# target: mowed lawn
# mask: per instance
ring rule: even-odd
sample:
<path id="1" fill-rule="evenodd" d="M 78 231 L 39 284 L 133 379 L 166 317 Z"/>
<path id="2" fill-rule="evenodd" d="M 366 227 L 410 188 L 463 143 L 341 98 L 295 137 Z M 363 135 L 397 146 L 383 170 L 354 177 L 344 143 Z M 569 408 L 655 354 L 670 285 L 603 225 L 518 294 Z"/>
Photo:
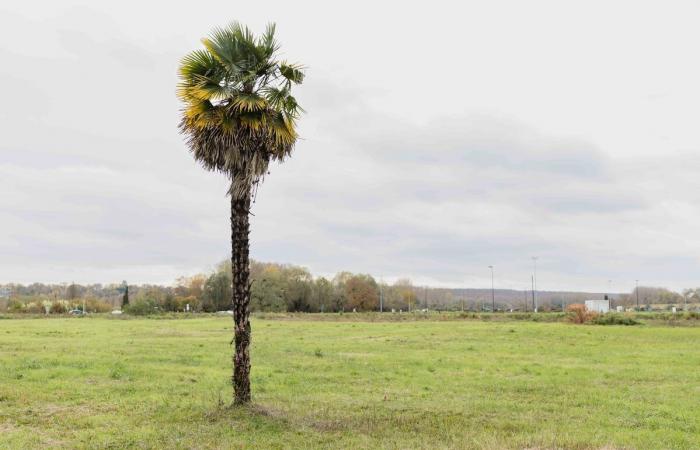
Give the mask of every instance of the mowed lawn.
<path id="1" fill-rule="evenodd" d="M 0 320 L 0 448 L 356 448 L 700 448 L 700 327 L 613 326 L 584 326 L 559 323 L 459 321 L 373 322 L 253 320 L 253 380 L 254 405 L 251 409 L 229 408 L 232 319 L 211 316 L 191 319 L 133 319 L 85 318 Z"/>

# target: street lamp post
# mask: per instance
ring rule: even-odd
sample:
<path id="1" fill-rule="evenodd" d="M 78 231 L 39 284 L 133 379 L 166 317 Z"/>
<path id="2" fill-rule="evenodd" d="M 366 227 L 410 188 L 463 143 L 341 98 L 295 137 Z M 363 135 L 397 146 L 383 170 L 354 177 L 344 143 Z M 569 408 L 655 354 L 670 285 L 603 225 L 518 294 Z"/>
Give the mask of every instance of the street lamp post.
<path id="1" fill-rule="evenodd" d="M 492 287 L 491 286 L 492 300 L 492 312 L 495 313 L 495 301 L 494 282 L 494 266 L 492 265 L 487 266 L 491 269 Z"/>
<path id="2" fill-rule="evenodd" d="M 537 256 L 533 256 L 532 258 L 533 262 L 533 294 L 534 312 L 536 313 L 538 312 L 537 295 L 537 278 L 536 274 L 537 266 L 537 261 L 538 257 Z"/>

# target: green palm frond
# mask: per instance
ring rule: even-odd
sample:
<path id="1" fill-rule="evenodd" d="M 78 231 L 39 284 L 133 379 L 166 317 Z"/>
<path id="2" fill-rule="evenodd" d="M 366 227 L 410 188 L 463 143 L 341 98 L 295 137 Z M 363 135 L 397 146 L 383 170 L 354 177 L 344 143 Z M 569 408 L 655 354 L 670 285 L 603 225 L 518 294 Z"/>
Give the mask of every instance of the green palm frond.
<path id="1" fill-rule="evenodd" d="M 219 62 L 223 66 L 228 66 L 235 67 L 240 58 L 240 41 L 236 36 L 234 26 L 238 27 L 237 23 L 228 28 L 215 28 L 208 38 L 203 38 L 202 42 L 209 54 Z"/>
<path id="2" fill-rule="evenodd" d="M 295 97 L 288 95 L 285 100 L 284 109 L 285 113 L 290 116 L 296 118 L 302 113 L 306 111 L 299 105 Z"/>
<path id="3" fill-rule="evenodd" d="M 221 68 L 217 61 L 210 52 L 203 50 L 195 50 L 182 59 L 179 71 L 180 77 L 183 82 L 190 82 L 194 77 L 201 76 L 208 76 L 208 75 L 221 70 Z"/>
<path id="4" fill-rule="evenodd" d="M 282 76 L 290 82 L 297 84 L 302 84 L 304 77 L 304 70 L 303 66 L 297 64 L 281 63 L 280 66 L 280 72 Z"/>
<path id="5" fill-rule="evenodd" d="M 279 51 L 279 44 L 276 42 L 275 37 L 276 25 L 273 23 L 268 24 L 265 32 L 258 41 L 258 45 L 265 50 L 265 55 L 266 59 L 272 58 L 275 52 Z"/>
<path id="6" fill-rule="evenodd" d="M 286 99 L 289 95 L 289 90 L 285 87 L 281 88 L 273 86 L 268 86 L 261 90 L 262 93 L 272 108 L 279 110 L 283 108 L 286 102 Z"/>

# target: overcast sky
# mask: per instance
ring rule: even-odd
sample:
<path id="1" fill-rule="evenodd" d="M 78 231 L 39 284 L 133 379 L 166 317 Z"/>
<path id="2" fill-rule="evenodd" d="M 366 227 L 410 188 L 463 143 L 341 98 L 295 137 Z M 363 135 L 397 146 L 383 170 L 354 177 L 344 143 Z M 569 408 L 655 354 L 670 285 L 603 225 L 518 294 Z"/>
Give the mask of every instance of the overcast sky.
<path id="1" fill-rule="evenodd" d="M 307 111 L 300 124 L 302 137 L 291 160 L 274 168 L 260 189 L 253 212 L 251 253 L 255 259 L 304 265 L 319 276 L 345 270 L 370 273 L 391 282 L 399 276 L 434 286 L 489 287 L 489 265 L 495 265 L 496 287 L 522 289 L 529 286 L 533 255 L 537 255 L 539 288 L 627 292 L 638 278 L 641 284 L 679 288 L 700 285 L 700 132 L 700 61 L 698 57 L 700 2 L 538 1 L 406 2 L 130 2 L 61 1 L 2 3 L 0 13 L 0 282 L 172 282 L 178 276 L 208 270 L 231 253 L 226 179 L 196 166 L 177 131 L 179 105 L 175 95 L 177 63 L 215 26 L 238 20 L 261 32 L 268 21 L 276 21 L 285 59 L 306 64 L 309 73 L 297 96 Z"/>

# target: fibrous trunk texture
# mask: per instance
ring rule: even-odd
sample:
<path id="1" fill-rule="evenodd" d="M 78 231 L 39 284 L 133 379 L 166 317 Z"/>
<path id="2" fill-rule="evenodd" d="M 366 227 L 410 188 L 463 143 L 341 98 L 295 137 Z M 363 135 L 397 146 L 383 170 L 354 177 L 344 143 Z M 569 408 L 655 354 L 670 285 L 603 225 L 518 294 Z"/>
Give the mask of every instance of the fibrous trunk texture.
<path id="1" fill-rule="evenodd" d="M 242 198 L 231 197 L 232 264 L 234 339 L 235 348 L 233 358 L 233 372 L 232 381 L 234 389 L 234 403 L 239 404 L 248 404 L 251 400 L 250 377 L 250 356 L 251 328 L 249 318 L 250 285 L 249 280 L 249 226 L 250 192 Z"/>

